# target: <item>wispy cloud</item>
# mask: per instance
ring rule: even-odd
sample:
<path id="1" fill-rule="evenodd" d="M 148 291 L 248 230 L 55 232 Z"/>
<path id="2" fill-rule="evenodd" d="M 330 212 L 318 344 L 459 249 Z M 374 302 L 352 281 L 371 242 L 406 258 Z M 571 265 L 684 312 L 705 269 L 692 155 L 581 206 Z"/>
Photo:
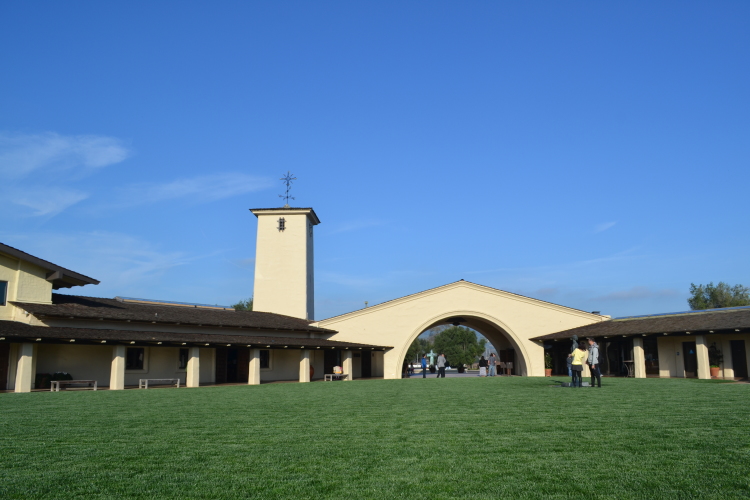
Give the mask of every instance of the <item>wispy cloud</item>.
<path id="1" fill-rule="evenodd" d="M 30 186 L 20 190 L 15 189 L 6 195 L 9 201 L 18 205 L 32 209 L 31 215 L 36 216 L 51 216 L 59 213 L 69 207 L 87 198 L 89 194 L 79 191 L 70 189 L 45 187 L 38 187 Z"/>
<path id="2" fill-rule="evenodd" d="M 149 204 L 178 199 L 187 199 L 193 203 L 202 203 L 214 201 L 269 188 L 273 185 L 272 179 L 239 173 L 224 173 L 218 174 L 179 179 L 164 183 L 142 183 L 130 185 L 122 190 L 115 204 L 120 207 Z"/>
<path id="3" fill-rule="evenodd" d="M 371 287 L 380 284 L 384 281 L 384 277 L 379 277 L 367 276 L 367 277 L 328 272 L 318 272 L 316 275 L 316 279 L 322 283 L 330 283 L 343 286 L 356 288 Z"/>
<path id="4" fill-rule="evenodd" d="M 330 235 L 353 231 L 354 231 L 366 228 L 384 225 L 383 221 L 372 219 L 368 219 L 364 220 L 358 220 L 346 222 L 339 225 L 327 233 Z"/>
<path id="5" fill-rule="evenodd" d="M 129 290 L 146 288 L 150 285 L 159 284 L 162 274 L 172 268 L 184 265 L 201 257 L 190 255 L 183 252 L 165 251 L 145 240 L 126 234 L 111 232 L 94 232 L 65 234 L 44 232 L 17 235 L 11 234 L 1 234 L 3 242 L 22 249 L 32 254 L 99 280 L 103 283 L 95 288 L 86 288 L 87 292 L 100 294 L 105 291 L 115 294 L 124 294 Z"/>
<path id="6" fill-rule="evenodd" d="M 0 133 L 0 176 L 12 179 L 20 179 L 38 170 L 67 170 L 71 169 L 84 170 L 96 169 L 121 162 L 130 155 L 130 151 L 120 139 L 105 136 L 87 135 L 63 135 L 52 132 L 38 134 L 16 134 Z"/>
<path id="7" fill-rule="evenodd" d="M 615 291 L 593 298 L 593 300 L 602 301 L 612 301 L 637 300 L 666 297 L 675 297 L 681 295 L 680 291 L 673 289 L 665 289 L 657 290 L 644 286 L 637 286 L 626 290 Z"/>
<path id="8" fill-rule="evenodd" d="M 551 265 L 527 267 L 518 267 L 514 268 L 506 267 L 480 270 L 464 271 L 462 274 L 470 275 L 483 274 L 515 272 L 534 273 L 542 272 L 547 273 L 553 271 L 567 271 L 578 270 L 603 264 L 607 264 L 639 258 L 635 253 L 638 247 L 634 247 L 609 256 L 602 257 L 591 259 L 563 263 L 555 265 Z"/>
<path id="9" fill-rule="evenodd" d="M 605 231 L 611 228 L 617 224 L 616 220 L 613 222 L 608 222 L 599 224 L 595 226 L 594 232 L 597 233 Z"/>
<path id="10" fill-rule="evenodd" d="M 69 187 L 71 183 L 103 167 L 121 162 L 130 155 L 130 151 L 121 140 L 112 137 L 89 135 L 74 135 L 66 136 L 51 132 L 39 134 L 10 134 L 0 132 L 0 197 L 19 208 L 18 216 L 53 216 L 89 197 L 89 194 L 78 189 Z"/>

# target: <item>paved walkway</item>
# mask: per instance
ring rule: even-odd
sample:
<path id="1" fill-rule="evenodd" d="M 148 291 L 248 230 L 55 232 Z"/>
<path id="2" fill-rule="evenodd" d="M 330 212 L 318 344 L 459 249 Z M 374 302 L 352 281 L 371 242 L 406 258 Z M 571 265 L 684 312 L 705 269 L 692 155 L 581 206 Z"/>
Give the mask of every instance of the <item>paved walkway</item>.
<path id="1" fill-rule="evenodd" d="M 476 371 L 468 371 L 464 373 L 457 373 L 456 371 L 450 372 L 446 372 L 446 378 L 453 378 L 474 377 L 478 377 L 480 372 Z M 419 379 L 423 378 L 421 373 L 416 373 L 406 378 L 419 378 Z M 427 374 L 427 378 L 437 378 L 437 373 L 433 374 L 428 372 Z"/>

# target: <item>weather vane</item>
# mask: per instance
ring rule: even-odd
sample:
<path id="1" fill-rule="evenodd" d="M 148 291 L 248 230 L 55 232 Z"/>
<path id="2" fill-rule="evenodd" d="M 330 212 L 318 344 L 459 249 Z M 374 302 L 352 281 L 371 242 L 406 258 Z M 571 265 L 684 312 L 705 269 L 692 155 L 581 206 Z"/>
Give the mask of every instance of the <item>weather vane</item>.
<path id="1" fill-rule="evenodd" d="M 286 187 L 286 191 L 284 195 L 279 195 L 279 197 L 285 200 L 285 207 L 289 207 L 289 200 L 295 200 L 295 197 L 290 196 L 289 192 L 291 188 L 292 181 L 297 179 L 288 171 L 286 175 L 280 179 L 285 183 Z"/>

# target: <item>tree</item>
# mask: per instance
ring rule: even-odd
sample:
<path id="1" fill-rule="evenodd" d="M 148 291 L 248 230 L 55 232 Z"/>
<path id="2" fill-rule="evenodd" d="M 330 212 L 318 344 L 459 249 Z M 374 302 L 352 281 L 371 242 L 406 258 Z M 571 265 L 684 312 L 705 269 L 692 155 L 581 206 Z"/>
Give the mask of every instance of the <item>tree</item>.
<path id="1" fill-rule="evenodd" d="M 421 357 L 432 349 L 432 345 L 429 339 L 420 336 L 415 339 L 412 343 L 407 351 L 406 358 L 406 362 L 412 362 L 421 359 Z"/>
<path id="2" fill-rule="evenodd" d="M 696 285 L 691 282 L 690 291 L 691 296 L 688 300 L 689 305 L 692 310 L 699 310 L 750 305 L 750 288 L 740 285 L 731 286 L 724 282 L 720 282 L 715 287 L 712 281 L 707 285 Z"/>
<path id="3" fill-rule="evenodd" d="M 485 350 L 486 339 L 478 340 L 475 331 L 465 327 L 457 326 L 453 326 L 438 333 L 434 339 L 434 348 L 437 353 L 444 353 L 446 358 L 451 366 L 461 366 L 465 364 L 472 365 Z"/>
<path id="4" fill-rule="evenodd" d="M 253 298 L 251 297 L 245 301 L 242 301 L 242 300 L 237 303 L 232 305 L 233 308 L 237 311 L 252 311 L 253 309 Z"/>

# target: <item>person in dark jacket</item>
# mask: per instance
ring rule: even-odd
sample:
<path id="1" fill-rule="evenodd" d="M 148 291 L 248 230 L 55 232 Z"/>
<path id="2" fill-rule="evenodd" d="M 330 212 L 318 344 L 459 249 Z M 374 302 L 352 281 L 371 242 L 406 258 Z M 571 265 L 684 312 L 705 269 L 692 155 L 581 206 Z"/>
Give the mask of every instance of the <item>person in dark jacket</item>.
<path id="1" fill-rule="evenodd" d="M 481 356 L 480 360 L 479 361 L 479 377 L 483 377 L 487 375 L 487 371 L 488 363 L 484 356 Z"/>
<path id="2" fill-rule="evenodd" d="M 593 338 L 588 338 L 589 353 L 587 361 L 590 369 L 591 377 L 591 387 L 595 387 L 595 379 L 597 383 L 597 387 L 601 388 L 601 374 L 599 362 L 599 347 Z"/>

